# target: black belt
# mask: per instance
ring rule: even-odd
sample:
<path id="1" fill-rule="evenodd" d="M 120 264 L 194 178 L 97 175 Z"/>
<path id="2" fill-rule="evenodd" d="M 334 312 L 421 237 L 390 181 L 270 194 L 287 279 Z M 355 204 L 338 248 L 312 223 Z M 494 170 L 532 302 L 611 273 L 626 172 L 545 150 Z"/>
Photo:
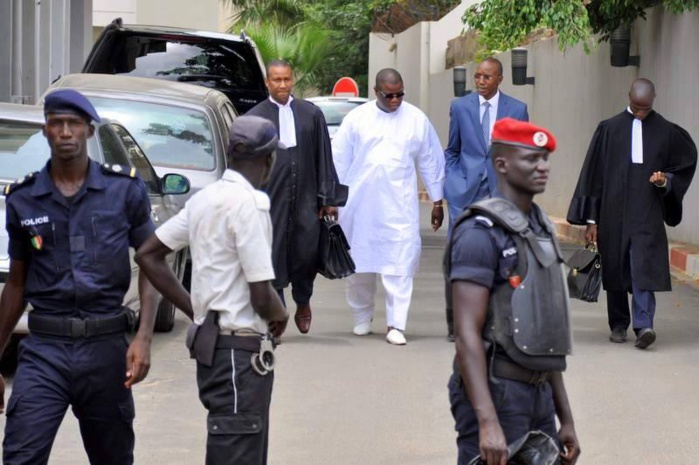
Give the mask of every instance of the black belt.
<path id="1" fill-rule="evenodd" d="M 75 338 L 85 338 L 123 332 L 130 328 L 131 324 L 131 318 L 125 313 L 112 317 L 83 319 L 67 317 L 53 317 L 37 315 L 33 312 L 29 312 L 28 319 L 28 324 L 30 333 L 52 336 Z"/>
<path id="2" fill-rule="evenodd" d="M 243 336 L 219 334 L 216 344 L 216 349 L 224 349 L 228 350 L 233 349 L 242 350 L 255 353 L 260 351 L 262 338 L 257 336 Z"/>
<path id="3" fill-rule="evenodd" d="M 529 369 L 508 361 L 494 357 L 491 368 L 492 374 L 497 377 L 514 380 L 536 385 L 546 383 L 554 372 L 552 371 L 542 371 Z"/>

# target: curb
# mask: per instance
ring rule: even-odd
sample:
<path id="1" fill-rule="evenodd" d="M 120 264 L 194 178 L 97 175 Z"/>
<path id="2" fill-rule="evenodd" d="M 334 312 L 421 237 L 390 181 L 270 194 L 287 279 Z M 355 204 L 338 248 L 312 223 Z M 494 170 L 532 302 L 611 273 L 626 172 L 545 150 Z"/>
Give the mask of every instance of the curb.
<path id="1" fill-rule="evenodd" d="M 683 274 L 690 280 L 699 280 L 699 247 L 693 245 L 678 243 L 669 243 L 669 253 L 670 265 L 672 270 Z M 556 228 L 557 235 L 560 239 L 577 244 L 584 244 L 585 240 L 584 236 L 585 228 L 581 226 L 570 225 L 562 218 L 550 217 Z"/>

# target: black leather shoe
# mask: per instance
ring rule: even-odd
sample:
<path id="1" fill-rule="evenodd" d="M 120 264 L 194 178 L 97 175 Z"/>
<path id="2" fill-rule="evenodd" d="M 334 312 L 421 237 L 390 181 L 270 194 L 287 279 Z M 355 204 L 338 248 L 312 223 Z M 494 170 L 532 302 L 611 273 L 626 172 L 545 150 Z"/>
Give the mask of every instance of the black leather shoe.
<path id="1" fill-rule="evenodd" d="M 451 342 L 451 343 L 455 342 L 455 337 L 453 333 L 448 333 L 446 337 L 447 342 Z"/>
<path id="2" fill-rule="evenodd" d="M 655 342 L 656 338 L 656 334 L 654 330 L 650 328 L 645 328 L 640 330 L 640 331 L 635 342 L 635 347 L 639 349 L 645 349 Z"/>
<path id="3" fill-rule="evenodd" d="M 619 327 L 613 329 L 609 337 L 610 342 L 617 343 L 623 343 L 627 342 L 627 330 L 623 328 Z"/>

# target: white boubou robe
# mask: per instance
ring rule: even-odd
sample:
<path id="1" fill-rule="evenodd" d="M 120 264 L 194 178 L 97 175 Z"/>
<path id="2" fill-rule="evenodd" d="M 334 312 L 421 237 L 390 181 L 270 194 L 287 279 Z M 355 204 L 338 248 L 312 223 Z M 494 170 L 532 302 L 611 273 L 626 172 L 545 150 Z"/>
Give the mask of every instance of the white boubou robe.
<path id="1" fill-rule="evenodd" d="M 399 276 L 414 276 L 418 270 L 421 246 L 419 231 L 419 211 L 416 166 L 432 201 L 442 200 L 445 171 L 445 162 L 442 148 L 435 130 L 423 112 L 407 102 L 403 102 L 396 112 L 387 113 L 377 107 L 376 101 L 370 101 L 351 111 L 344 119 L 332 142 L 333 157 L 340 182 L 350 187 L 347 205 L 339 210 L 339 221 L 347 237 L 358 273 L 369 272 Z"/>

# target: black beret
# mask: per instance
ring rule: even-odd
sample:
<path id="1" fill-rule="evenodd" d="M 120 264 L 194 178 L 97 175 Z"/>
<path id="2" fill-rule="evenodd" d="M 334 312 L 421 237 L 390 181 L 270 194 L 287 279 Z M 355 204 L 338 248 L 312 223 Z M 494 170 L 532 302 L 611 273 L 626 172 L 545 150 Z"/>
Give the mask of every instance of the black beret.
<path id="1" fill-rule="evenodd" d="M 231 126 L 229 137 L 229 153 L 233 153 L 234 157 L 241 158 L 240 155 L 245 155 L 254 156 L 265 153 L 269 153 L 278 148 L 286 148 L 279 141 L 276 129 L 272 122 L 261 117 L 255 116 L 241 116 L 236 119 Z"/>

